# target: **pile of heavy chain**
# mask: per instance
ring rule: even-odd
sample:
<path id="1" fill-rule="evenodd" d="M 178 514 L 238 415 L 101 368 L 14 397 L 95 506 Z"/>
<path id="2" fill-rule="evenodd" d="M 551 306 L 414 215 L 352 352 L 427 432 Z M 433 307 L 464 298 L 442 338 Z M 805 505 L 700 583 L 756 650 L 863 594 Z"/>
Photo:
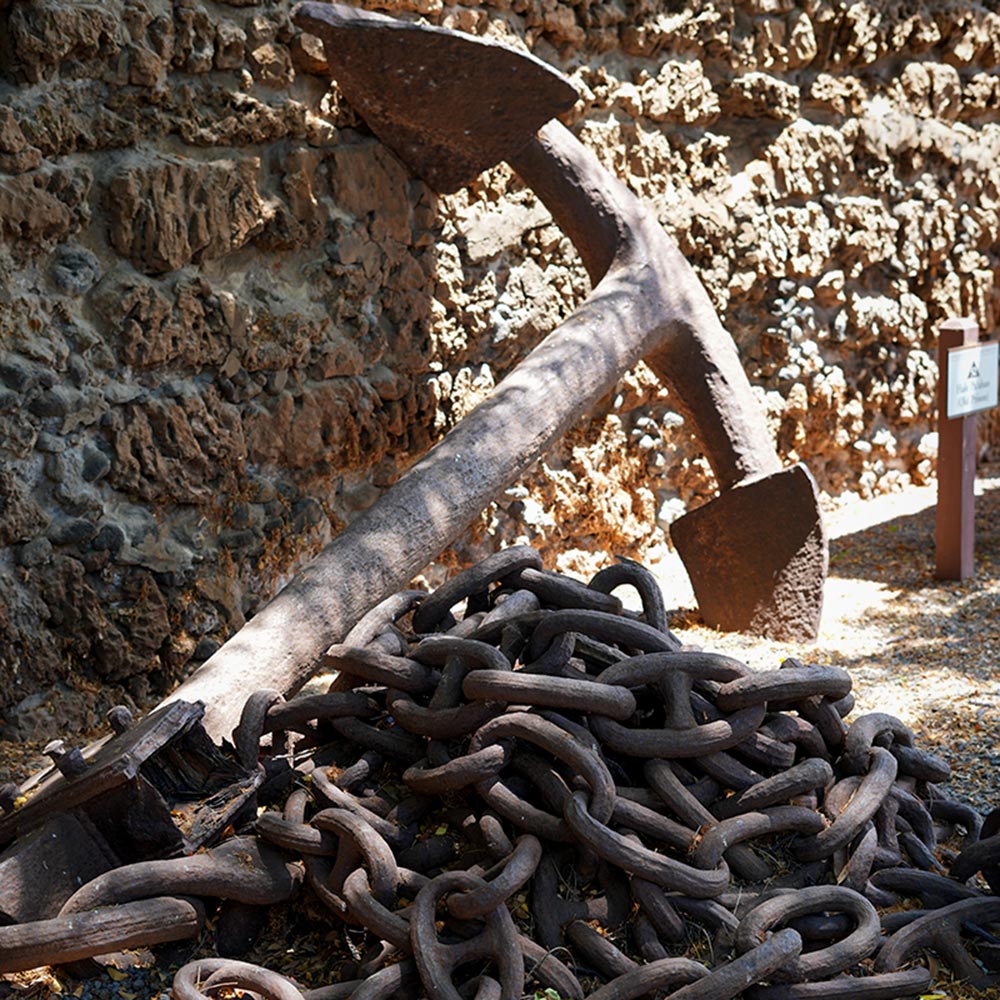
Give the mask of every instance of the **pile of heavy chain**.
<path id="1" fill-rule="evenodd" d="M 69 957 L 195 934 L 204 917 L 196 897 L 226 899 L 215 927 L 230 953 L 253 909 L 292 897 L 303 880 L 336 922 L 364 935 L 352 981 L 304 991 L 279 973 L 230 959 L 203 960 L 183 967 L 173 983 L 176 1000 L 222 996 L 236 985 L 271 1000 L 412 997 L 518 1000 L 527 991 L 598 1000 L 668 995 L 673 1000 L 816 1000 L 913 998 L 930 988 L 931 974 L 911 960 L 931 948 L 956 978 L 987 986 L 1000 956 L 988 925 L 1000 922 L 1000 898 L 967 883 L 978 873 L 1000 894 L 1000 825 L 941 793 L 948 765 L 913 746 L 913 734 L 895 717 L 874 713 L 844 724 L 852 706 L 850 675 L 789 660 L 771 672 L 753 672 L 733 658 L 686 647 L 669 630 L 656 581 L 633 562 L 604 569 L 587 585 L 542 569 L 534 550 L 511 547 L 458 575 L 432 594 L 405 591 L 374 609 L 323 662 L 340 675 L 328 693 L 285 700 L 275 692 L 257 692 L 248 701 L 233 741 L 242 765 L 265 771 L 259 801 L 273 804 L 215 849 L 179 860 L 143 862 L 114 870 L 83 886 L 63 907 L 84 937 L 117 913 L 119 929 Z M 637 590 L 643 612 L 628 612 L 611 592 L 625 585 Z M 711 937 L 711 963 L 689 958 L 690 944 Z M 11 940 L 0 928 L 0 967 L 9 967 Z M 126 941 L 120 930 L 128 906 L 139 908 Z M 965 835 L 959 851 L 941 846 L 958 826 Z M 894 907 L 917 897 L 921 910 Z"/>

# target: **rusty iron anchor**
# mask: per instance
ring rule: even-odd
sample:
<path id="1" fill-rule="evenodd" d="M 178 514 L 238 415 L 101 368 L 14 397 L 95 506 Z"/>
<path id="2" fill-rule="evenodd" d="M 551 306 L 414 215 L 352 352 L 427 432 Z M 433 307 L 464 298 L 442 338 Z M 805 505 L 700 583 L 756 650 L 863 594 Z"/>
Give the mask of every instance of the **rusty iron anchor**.
<path id="1" fill-rule="evenodd" d="M 315 672 L 321 653 L 378 603 L 401 589 L 469 526 L 480 513 L 610 390 L 625 371 L 646 357 L 696 428 L 722 489 L 720 496 L 684 520 L 696 527 L 715 517 L 726 529 L 675 531 L 706 620 L 721 627 L 809 640 L 817 632 L 826 566 L 826 540 L 812 478 L 802 465 L 782 470 L 736 351 L 693 270 L 647 208 L 559 123 L 548 120 L 572 107 L 578 96 L 566 79 L 542 62 L 505 45 L 331 4 L 303 3 L 294 12 L 297 25 L 323 39 L 342 90 L 369 125 L 414 171 L 444 193 L 472 179 L 482 170 L 505 158 L 544 201 L 576 246 L 591 275 L 593 290 L 587 299 L 504 379 L 486 399 L 346 528 L 263 609 L 170 696 L 206 704 L 204 727 L 216 739 L 228 738 L 242 708 L 232 691 L 270 688 L 291 695 Z M 748 515 L 753 530 L 734 530 L 732 510 Z M 721 562 L 723 583 L 715 590 L 710 578 Z"/>
<path id="2" fill-rule="evenodd" d="M 545 64 L 503 45 L 337 5 L 308 2 L 297 7 L 296 23 L 322 38 L 339 87 L 373 131 L 419 176 L 439 192 L 454 191 L 503 158 L 540 197 L 579 251 L 595 288 L 587 303 L 616 314 L 605 321 L 635 343 L 695 429 L 719 483 L 718 497 L 674 523 L 670 533 L 689 573 L 705 622 L 716 627 L 794 639 L 816 638 L 826 569 L 826 541 L 813 480 L 803 464 L 783 470 L 738 355 L 693 269 L 650 216 L 652 212 L 595 161 L 565 128 L 553 121 L 534 136 L 535 125 L 576 102 L 575 90 Z"/>

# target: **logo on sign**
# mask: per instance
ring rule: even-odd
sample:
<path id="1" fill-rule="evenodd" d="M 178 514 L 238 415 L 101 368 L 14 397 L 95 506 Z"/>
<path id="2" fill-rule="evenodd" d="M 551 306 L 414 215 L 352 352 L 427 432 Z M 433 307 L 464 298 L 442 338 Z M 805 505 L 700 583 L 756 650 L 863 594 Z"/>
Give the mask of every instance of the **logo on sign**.
<path id="1" fill-rule="evenodd" d="M 998 342 L 987 342 L 975 345 L 953 349 L 948 352 L 947 391 L 947 415 L 949 419 L 966 415 L 997 406 L 1000 371 L 998 367 Z"/>

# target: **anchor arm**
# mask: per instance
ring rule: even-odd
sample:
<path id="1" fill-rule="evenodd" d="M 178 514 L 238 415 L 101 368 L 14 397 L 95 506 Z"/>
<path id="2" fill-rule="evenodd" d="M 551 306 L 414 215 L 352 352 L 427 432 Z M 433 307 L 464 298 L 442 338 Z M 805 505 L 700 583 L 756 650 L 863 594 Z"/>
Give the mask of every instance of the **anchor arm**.
<path id="1" fill-rule="evenodd" d="M 704 288 L 689 262 L 658 224 L 650 208 L 601 165 L 596 156 L 558 121 L 551 121 L 508 162 L 544 203 L 578 250 L 594 286 L 593 297 L 599 298 L 604 281 L 632 288 L 629 321 L 658 333 L 644 358 L 669 389 L 676 406 L 693 427 L 722 491 L 747 478 L 777 472 L 781 467 L 769 432 L 730 335 L 725 331 Z"/>

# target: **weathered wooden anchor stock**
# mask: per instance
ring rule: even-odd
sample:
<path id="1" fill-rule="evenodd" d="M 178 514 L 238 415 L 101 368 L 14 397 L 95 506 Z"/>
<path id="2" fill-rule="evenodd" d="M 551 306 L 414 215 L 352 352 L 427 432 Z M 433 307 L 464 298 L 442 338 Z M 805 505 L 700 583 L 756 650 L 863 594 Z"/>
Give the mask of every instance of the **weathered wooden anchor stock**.
<path id="1" fill-rule="evenodd" d="M 675 522 L 670 533 L 687 569 L 705 622 L 725 630 L 744 630 L 786 639 L 815 639 L 826 571 L 826 542 L 813 479 L 802 464 L 783 470 L 731 337 L 725 332 L 699 279 L 648 209 L 557 121 L 538 126 L 575 104 L 578 96 L 567 80 L 544 64 L 509 47 L 337 5 L 308 2 L 297 7 L 296 22 L 322 39 L 338 86 L 372 129 L 414 172 L 440 193 L 453 191 L 504 159 L 543 201 L 575 245 L 591 277 L 593 292 L 570 323 L 597 345 L 615 339 L 617 353 L 604 355 L 580 401 L 598 398 L 593 391 L 623 373 L 622 357 L 646 359 L 697 433 L 719 483 L 719 497 Z M 567 349 L 561 371 L 567 372 L 585 360 Z M 532 417 L 547 404 L 525 401 Z M 576 406 L 572 419 L 586 411 Z"/>
<path id="2" fill-rule="evenodd" d="M 793 639 L 816 637 L 827 561 L 826 541 L 814 482 L 804 465 L 782 469 L 735 349 L 697 276 L 650 211 L 559 123 L 550 120 L 575 104 L 577 93 L 562 76 L 535 58 L 500 44 L 335 5 L 303 3 L 295 11 L 296 24 L 323 39 L 340 88 L 376 134 L 433 187 L 444 193 L 475 178 L 481 171 L 505 159 L 543 200 L 576 246 L 592 278 L 593 290 L 587 299 L 498 385 L 492 394 L 348 527 L 267 606 L 183 684 L 173 696 L 206 704 L 205 729 L 217 739 L 228 735 L 240 716 L 232 685 L 293 693 L 311 676 L 320 653 L 374 605 L 400 588 L 462 533 L 493 500 L 603 397 L 628 368 L 644 358 L 669 386 L 676 404 L 695 428 L 718 479 L 720 496 L 676 522 L 671 533 L 686 565 L 704 618 L 714 626 Z"/>
<path id="3" fill-rule="evenodd" d="M 86 757 L 78 748 L 65 753 L 52 744 L 48 750 L 56 764 L 50 771 L 38 773 L 16 791 L 30 794 L 22 804 L 9 798 L 10 786 L 0 786 L 0 849 L 15 841 L 0 857 L 0 923 L 46 920 L 58 916 L 61 905 L 78 886 L 121 866 L 157 858 L 190 854 L 215 840 L 248 804 L 251 808 L 263 775 L 254 762 L 236 762 L 209 739 L 200 725 L 203 706 L 176 700 L 153 711 L 133 726 L 129 712 L 120 707 L 111 712 L 115 735 L 87 749 Z M 8 956 L 0 955 L 0 971 L 9 971 Z"/>

